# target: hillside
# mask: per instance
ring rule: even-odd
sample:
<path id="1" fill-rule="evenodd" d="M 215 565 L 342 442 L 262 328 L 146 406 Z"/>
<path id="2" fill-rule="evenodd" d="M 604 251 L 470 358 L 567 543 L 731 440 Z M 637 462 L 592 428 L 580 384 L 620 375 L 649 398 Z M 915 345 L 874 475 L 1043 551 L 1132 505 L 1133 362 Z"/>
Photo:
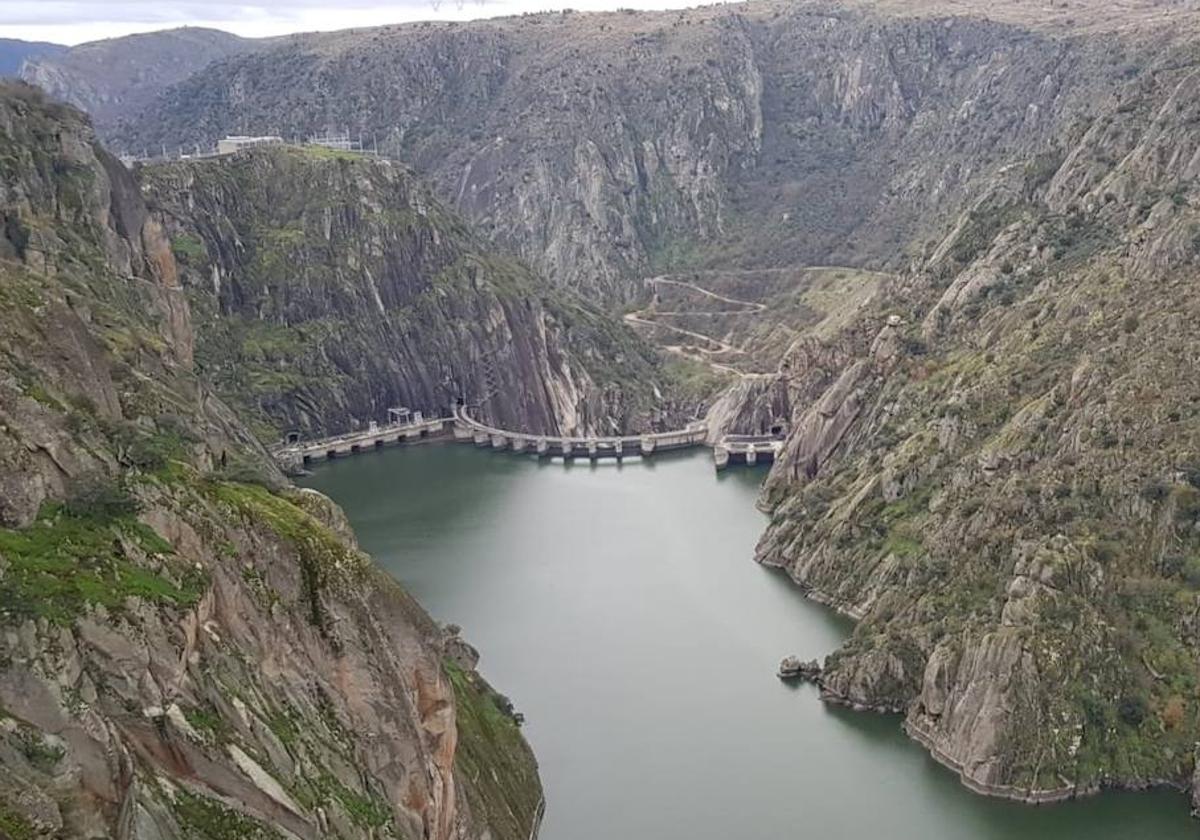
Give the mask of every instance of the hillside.
<path id="1" fill-rule="evenodd" d="M 541 793 L 535 763 L 508 705 L 479 677 L 470 647 L 435 624 L 414 600 L 358 550 L 341 511 L 323 495 L 288 487 L 257 440 L 196 370 L 196 330 L 168 238 L 144 204 L 135 178 L 100 146 L 81 115 L 19 84 L 0 88 L 0 561 L 0 835 L 13 838 L 116 837 L 151 840 L 195 838 L 528 838 L 540 817 Z"/>
<path id="2" fill-rule="evenodd" d="M 1038 159 L 1000 174 L 902 276 L 881 291 L 874 313 L 831 339 L 800 346 L 790 359 L 794 429 L 763 493 L 773 520 L 759 547 L 759 561 L 785 569 L 810 595 L 861 619 L 850 643 L 827 661 L 821 685 L 830 700 L 905 713 L 906 729 L 979 791 L 1029 800 L 1059 799 L 1109 786 L 1191 785 L 1200 726 L 1197 680 L 1200 675 L 1200 423 L 1195 334 L 1195 278 L 1200 259 L 1200 194 L 1195 72 L 1168 64 L 1143 82 L 1139 96 L 1118 100 L 1050 163 Z"/>
<path id="3" fill-rule="evenodd" d="M 363 134 L 433 179 L 438 189 L 495 239 L 515 248 L 554 281 L 607 301 L 627 301 L 642 294 L 641 278 L 664 269 L 846 264 L 868 268 L 901 268 L 999 172 L 1037 160 L 1049 164 L 1080 138 L 1093 120 L 1158 83 L 1159 73 L 1189 64 L 1197 15 L 1188 7 L 1135 2 L 1116 8 L 1089 0 L 1044 13 L 1025 3 L 967 4 L 824 3 L 808 2 L 731 4 L 676 12 L 540 15 L 457 24 L 420 24 L 302 36 L 216 64 L 167 90 L 143 112 L 127 111 L 112 137 L 124 149 L 205 143 L 234 130 L 277 130 L 289 136 L 334 129 Z"/>
<path id="4" fill-rule="evenodd" d="M 127 36 L 82 44 L 49 54 L 33 55 L 19 70 L 22 79 L 41 88 L 52 96 L 86 111 L 102 131 L 112 126 L 118 116 L 136 111 L 144 107 L 165 88 L 188 78 L 214 61 L 242 53 L 263 42 L 249 41 L 221 31 L 191 27 Z"/>
<path id="5" fill-rule="evenodd" d="M 8 39 L 0 38 L 0 77 L 16 77 L 27 59 L 57 55 L 69 48 L 62 45 L 44 42 L 33 42 L 14 39 Z"/>

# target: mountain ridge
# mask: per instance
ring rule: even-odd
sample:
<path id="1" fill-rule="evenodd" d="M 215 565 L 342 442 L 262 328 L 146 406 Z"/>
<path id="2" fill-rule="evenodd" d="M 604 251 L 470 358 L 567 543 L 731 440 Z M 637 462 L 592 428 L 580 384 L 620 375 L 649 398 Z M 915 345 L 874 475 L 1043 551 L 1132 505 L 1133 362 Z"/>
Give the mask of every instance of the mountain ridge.
<path id="1" fill-rule="evenodd" d="M 0 77 L 14 77 L 18 76 L 24 64 L 27 60 L 41 56 L 54 55 L 69 49 L 64 45 L 52 43 L 0 38 Z"/>

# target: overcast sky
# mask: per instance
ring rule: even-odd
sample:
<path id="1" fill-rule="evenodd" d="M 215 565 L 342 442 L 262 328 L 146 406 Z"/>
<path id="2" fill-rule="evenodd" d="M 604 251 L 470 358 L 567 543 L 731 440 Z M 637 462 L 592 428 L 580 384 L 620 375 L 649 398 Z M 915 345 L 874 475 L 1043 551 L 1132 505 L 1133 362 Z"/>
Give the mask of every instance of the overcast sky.
<path id="1" fill-rule="evenodd" d="M 583 10 L 625 7 L 650 8 L 676 8 L 699 5 L 713 0 L 394 0 L 390 3 L 379 0 L 0 0 L 0 36 L 72 44 L 132 33 L 188 25 L 215 27 L 250 37 L 375 25 L 426 19 L 462 19 L 565 8 Z"/>

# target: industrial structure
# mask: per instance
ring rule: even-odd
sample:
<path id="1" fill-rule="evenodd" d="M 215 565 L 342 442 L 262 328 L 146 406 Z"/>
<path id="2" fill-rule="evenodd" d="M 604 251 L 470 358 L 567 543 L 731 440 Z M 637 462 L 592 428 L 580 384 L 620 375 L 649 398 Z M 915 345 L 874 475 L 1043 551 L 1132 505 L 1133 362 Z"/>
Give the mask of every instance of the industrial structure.
<path id="1" fill-rule="evenodd" d="M 284 141 L 281 137 L 272 135 L 266 136 L 231 135 L 219 141 L 217 145 L 217 154 L 221 155 L 232 154 L 246 149 L 264 146 L 277 145 L 282 145 Z"/>

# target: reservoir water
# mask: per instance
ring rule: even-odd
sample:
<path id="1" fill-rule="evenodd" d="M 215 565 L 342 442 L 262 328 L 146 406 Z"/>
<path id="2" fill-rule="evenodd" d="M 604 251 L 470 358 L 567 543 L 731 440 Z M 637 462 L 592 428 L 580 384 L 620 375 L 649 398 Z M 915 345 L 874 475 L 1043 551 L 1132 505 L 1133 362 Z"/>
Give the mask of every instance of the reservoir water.
<path id="1" fill-rule="evenodd" d="M 303 483 L 329 494 L 345 508 L 364 547 L 441 621 L 458 623 L 482 654 L 480 669 L 526 716 L 525 731 L 539 759 L 548 804 L 541 840 L 858 840 L 1196 840 L 1200 831 L 1177 792 L 1116 793 L 1050 807 L 1027 807 L 973 795 L 901 733 L 898 718 L 826 707 L 810 686 L 786 687 L 774 675 L 782 655 L 822 658 L 850 631 L 849 623 L 801 596 L 785 577 L 753 563 L 753 549 L 766 521 L 753 505 L 763 471 L 738 469 L 716 475 L 706 452 L 622 464 L 548 463 L 448 444 L 389 450 L 326 464 Z"/>

